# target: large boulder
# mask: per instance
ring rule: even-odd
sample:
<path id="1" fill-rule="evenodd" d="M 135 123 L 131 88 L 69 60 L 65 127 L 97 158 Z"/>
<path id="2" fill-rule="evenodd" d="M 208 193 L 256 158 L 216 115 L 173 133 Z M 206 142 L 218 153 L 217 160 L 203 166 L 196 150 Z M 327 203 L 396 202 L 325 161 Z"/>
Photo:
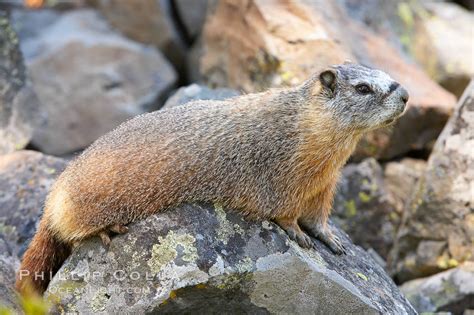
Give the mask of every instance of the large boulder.
<path id="1" fill-rule="evenodd" d="M 11 26 L 8 17 L 4 12 L 0 11 L 0 119 L 0 154 L 6 154 L 23 148 L 28 144 L 31 139 L 34 127 L 43 117 L 41 111 L 38 110 L 38 105 L 36 96 L 27 77 L 22 55 L 19 48 L 17 36 Z"/>
<path id="2" fill-rule="evenodd" d="M 473 46 L 473 35 L 474 13 L 468 11 L 460 6 L 453 3 L 433 1 L 425 1 L 423 12 L 411 12 L 416 17 L 412 26 L 412 35 L 408 43 L 411 53 L 430 75 L 434 79 L 447 89 L 455 94 L 459 97 L 474 75 Z"/>
<path id="3" fill-rule="evenodd" d="M 178 25 L 173 12 L 173 7 L 169 1 L 131 0 L 89 0 L 104 16 L 113 27 L 132 39 L 142 43 L 153 45 L 160 49 L 171 62 L 179 69 L 183 66 L 185 51 L 185 37 L 177 26 Z M 202 1 L 195 0 L 187 2 L 189 6 L 195 6 L 191 3 L 201 3 Z M 196 12 L 197 16 L 200 13 Z"/>
<path id="4" fill-rule="evenodd" d="M 422 149 L 430 145 L 438 135 L 448 118 L 455 103 L 455 98 L 430 79 L 424 72 L 384 38 L 369 30 L 356 20 L 350 18 L 341 4 L 337 1 L 307 0 L 289 1 L 257 1 L 251 0 L 239 2 L 229 0 L 219 1 L 214 11 L 210 12 L 204 27 L 202 57 L 200 63 L 200 70 L 203 80 L 213 86 L 226 86 L 248 92 L 258 91 L 266 88 L 299 84 L 313 73 L 331 64 L 341 63 L 348 59 L 359 62 L 385 70 L 408 89 L 410 96 L 407 112 L 394 128 L 375 132 L 364 138 L 356 154 L 357 159 L 369 156 L 385 159 L 400 155 L 410 150 Z"/>
<path id="5" fill-rule="evenodd" d="M 97 138 L 131 117 L 156 108 L 162 97 L 169 91 L 176 79 L 176 74 L 172 67 L 156 49 L 133 42 L 112 31 L 99 14 L 91 10 L 79 10 L 66 13 L 39 34 L 20 43 L 36 91 L 42 105 L 48 114 L 48 121 L 36 129 L 33 142 L 41 151 L 51 154 L 60 155 L 84 148 Z"/>
<path id="6" fill-rule="evenodd" d="M 426 172 L 419 182 L 412 196 L 411 201 L 404 214 L 401 227 L 398 234 L 396 243 L 391 255 L 392 267 L 396 276 L 399 281 L 404 281 L 433 274 L 455 266 L 464 261 L 474 261 L 474 195 L 473 191 L 474 171 L 474 81 L 471 82 L 457 106 L 455 114 L 451 118 L 437 142 L 429 159 Z"/>
<path id="7" fill-rule="evenodd" d="M 41 153 L 32 151 L 18 151 L 7 155 L 0 156 L 0 238 L 7 241 L 12 255 L 19 256 L 25 248 L 27 243 L 32 237 L 34 233 L 42 211 L 47 193 L 55 178 L 66 167 L 66 162 L 61 159 L 45 155 Z"/>
<path id="8" fill-rule="evenodd" d="M 443 312 L 451 312 L 451 314 L 471 314 L 466 312 L 469 310 L 474 311 L 474 262 L 466 262 L 458 267 L 426 278 L 412 280 L 405 283 L 400 288 L 410 301 L 419 313 Z"/>
<path id="9" fill-rule="evenodd" d="M 232 212 L 226 212 L 218 205 L 195 205 L 180 206 L 131 225 L 129 233 L 115 237 L 107 250 L 98 239 L 90 240 L 76 248 L 49 285 L 46 295 L 51 302 L 64 312 L 93 313 L 103 314 L 119 313 L 125 309 L 133 313 L 263 313 L 286 314 L 290 313 L 345 314 L 416 314 L 413 309 L 381 267 L 374 262 L 366 252 L 351 243 L 347 236 L 337 231 L 348 251 L 347 256 L 336 256 L 320 243 L 316 243 L 316 249 L 307 250 L 299 247 L 276 225 L 267 221 L 251 222 Z"/>

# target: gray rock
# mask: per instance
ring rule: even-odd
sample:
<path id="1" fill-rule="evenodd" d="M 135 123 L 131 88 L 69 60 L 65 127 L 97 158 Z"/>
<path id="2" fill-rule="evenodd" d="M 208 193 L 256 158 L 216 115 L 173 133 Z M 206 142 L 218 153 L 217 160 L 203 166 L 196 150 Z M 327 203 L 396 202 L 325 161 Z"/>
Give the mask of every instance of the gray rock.
<path id="1" fill-rule="evenodd" d="M 5 13 L 0 11 L 0 119 L 0 154 L 6 154 L 24 148 L 29 142 L 32 136 L 34 126 L 38 123 L 42 116 L 41 112 L 38 109 L 38 103 L 35 95 L 27 78 L 23 58 L 18 45 L 18 39 Z"/>
<path id="2" fill-rule="evenodd" d="M 396 214 L 401 217 L 409 199 L 410 199 L 413 192 L 420 177 L 424 174 L 427 164 L 425 160 L 408 158 L 405 158 L 400 161 L 395 161 L 389 162 L 384 165 L 384 181 L 388 194 L 388 198 L 391 204 L 393 204 L 396 210 Z"/>
<path id="3" fill-rule="evenodd" d="M 323 244 L 317 243 L 317 250 L 305 250 L 290 240 L 282 230 L 272 223 L 265 221 L 260 223 L 245 221 L 241 216 L 231 212 L 225 212 L 219 205 L 183 205 L 131 225 L 129 233 L 114 237 L 109 248 L 105 249 L 97 239 L 90 240 L 77 247 L 49 285 L 46 297 L 64 312 L 95 313 L 102 314 L 122 312 L 125 308 L 130 313 L 216 313 L 286 314 L 291 313 L 312 314 L 416 314 L 413 309 L 381 267 L 376 264 L 362 249 L 353 245 L 346 236 L 338 232 L 348 250 L 347 256 L 334 256 Z"/>
<path id="4" fill-rule="evenodd" d="M 169 108 L 184 104 L 191 101 L 198 100 L 222 100 L 236 96 L 241 95 L 238 91 L 226 88 L 211 89 L 205 86 L 200 85 L 196 84 L 191 84 L 191 85 L 178 89 L 166 102 L 162 109 Z"/>
<path id="5" fill-rule="evenodd" d="M 440 136 L 429 159 L 426 172 L 421 178 L 414 191 L 409 204 L 405 212 L 391 257 L 393 271 L 399 281 L 403 282 L 411 279 L 430 275 L 454 267 L 463 262 L 474 260 L 474 198 L 473 190 L 474 170 L 474 82 L 472 80 L 459 102 L 455 112 Z"/>
<path id="6" fill-rule="evenodd" d="M 19 151 L 6 155 L 0 156 L 0 238 L 8 242 L 9 249 L 9 253 L 15 256 L 20 255 L 35 232 L 37 223 L 42 212 L 46 196 L 56 176 L 65 168 L 66 164 L 64 160 L 53 157 L 47 156 L 38 152 L 30 151 Z"/>
<path id="7" fill-rule="evenodd" d="M 354 243 L 367 249 L 372 248 L 386 260 L 389 251 L 392 246 L 396 234 L 396 230 L 400 221 L 400 215 L 388 198 L 388 192 L 385 187 L 382 168 L 375 159 L 369 158 L 358 164 L 350 164 L 343 169 L 341 178 L 333 205 L 335 220 L 345 232 L 349 234 Z"/>
<path id="8" fill-rule="evenodd" d="M 434 312 L 447 311 L 453 314 L 460 314 L 469 309 L 474 309 L 474 262 L 466 262 L 458 267 L 426 278 L 418 279 L 406 282 L 400 288 L 407 297 L 418 312 Z"/>
<path id="9" fill-rule="evenodd" d="M 178 69 L 180 73 L 184 63 L 184 59 L 186 50 L 183 35 L 176 26 L 176 22 L 173 15 L 171 1 L 129 0 L 91 0 L 94 5 L 104 16 L 111 25 L 128 37 L 136 41 L 147 44 L 153 45 L 158 48 L 173 64 Z M 201 2 L 196 0 L 188 1 L 190 6 L 195 2 Z"/>
<path id="10" fill-rule="evenodd" d="M 19 264 L 18 258 L 9 255 L 7 251 L 2 251 L 8 247 L 8 246 L 4 240 L 2 239 L 0 234 L 0 311 L 3 314 L 11 314 L 9 313 L 4 313 L 5 310 L 9 310 L 13 314 L 21 314 L 21 308 L 18 302 L 16 292 L 14 289 L 15 275 L 15 271 Z"/>
<path id="11" fill-rule="evenodd" d="M 192 39 L 196 38 L 200 34 L 205 21 L 208 4 L 209 0 L 175 0 L 175 5 L 181 20 L 185 27 L 188 35 Z"/>
<path id="12" fill-rule="evenodd" d="M 416 32 L 412 42 L 413 47 L 411 47 L 414 56 L 417 60 L 433 78 L 449 91 L 460 97 L 471 79 L 474 75 L 474 63 L 472 60 L 473 48 L 472 44 L 473 38 L 474 13 L 467 10 L 456 4 L 448 2 L 435 2 L 432 1 L 424 3 L 426 11 L 421 17 L 418 25 L 415 26 Z"/>
<path id="13" fill-rule="evenodd" d="M 61 14 L 59 11 L 54 10 L 50 9 L 33 10 L 27 10 L 13 9 L 11 12 L 11 23 L 13 28 L 16 32 L 20 41 L 20 47 L 24 41 L 34 38 L 40 35 L 42 31 L 50 25 L 56 22 L 56 20 L 60 18 Z"/>
<path id="14" fill-rule="evenodd" d="M 21 45 L 34 86 L 41 103 L 48 115 L 48 122 L 38 127 L 34 134 L 33 143 L 44 152 L 59 155 L 78 150 L 87 146 L 97 138 L 131 117 L 156 108 L 162 97 L 170 90 L 176 79 L 176 74 L 172 67 L 156 49 L 133 42 L 112 31 L 100 15 L 91 10 L 76 10 L 64 14 L 54 23 L 41 31 L 40 35 L 26 40 Z"/>

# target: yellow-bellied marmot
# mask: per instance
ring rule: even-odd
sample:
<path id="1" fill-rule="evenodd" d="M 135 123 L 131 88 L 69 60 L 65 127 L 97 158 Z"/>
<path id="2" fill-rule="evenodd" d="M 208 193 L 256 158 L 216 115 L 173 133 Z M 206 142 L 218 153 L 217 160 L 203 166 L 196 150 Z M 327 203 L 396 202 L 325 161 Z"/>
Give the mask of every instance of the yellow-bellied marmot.
<path id="1" fill-rule="evenodd" d="M 241 96 L 223 101 L 196 101 L 182 106 L 138 116 L 97 140 L 59 176 L 48 197 L 39 228 L 24 256 L 17 278 L 17 289 L 21 292 L 29 288 L 41 294 L 48 285 L 50 273 L 54 274 L 70 253 L 72 244 L 90 236 L 100 235 L 106 244 L 109 240 L 109 231 L 124 233 L 127 229 L 125 225 L 180 203 L 198 201 L 219 202 L 253 219 L 271 219 L 281 226 L 291 238 L 305 248 L 313 245 L 310 234 L 325 243 L 334 253 L 341 254 L 345 249 L 327 226 L 327 222 L 340 169 L 349 157 L 363 132 L 388 124 L 401 115 L 408 99 L 407 91 L 383 72 L 358 65 L 345 64 L 332 67 L 310 78 L 300 86 Z"/>

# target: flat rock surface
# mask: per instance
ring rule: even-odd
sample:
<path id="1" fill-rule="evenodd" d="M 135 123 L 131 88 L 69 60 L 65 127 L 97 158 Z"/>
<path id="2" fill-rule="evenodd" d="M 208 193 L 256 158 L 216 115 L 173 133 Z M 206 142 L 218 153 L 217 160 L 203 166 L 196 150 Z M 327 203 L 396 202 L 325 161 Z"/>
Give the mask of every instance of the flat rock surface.
<path id="1" fill-rule="evenodd" d="M 413 309 L 381 267 L 376 264 L 362 249 L 352 244 L 345 234 L 338 232 L 348 250 L 347 256 L 335 256 L 319 242 L 316 250 L 304 250 L 288 239 L 287 235 L 275 225 L 266 221 L 258 223 L 246 221 L 239 215 L 225 211 L 218 205 L 184 205 L 130 225 L 129 233 L 114 237 L 108 250 L 96 239 L 90 240 L 77 247 L 50 284 L 47 293 L 48 299 L 64 312 L 95 313 L 102 314 L 119 312 L 125 310 L 136 313 L 165 313 L 202 312 L 212 314 L 222 313 L 283 314 L 293 313 L 344 314 L 416 314 Z"/>

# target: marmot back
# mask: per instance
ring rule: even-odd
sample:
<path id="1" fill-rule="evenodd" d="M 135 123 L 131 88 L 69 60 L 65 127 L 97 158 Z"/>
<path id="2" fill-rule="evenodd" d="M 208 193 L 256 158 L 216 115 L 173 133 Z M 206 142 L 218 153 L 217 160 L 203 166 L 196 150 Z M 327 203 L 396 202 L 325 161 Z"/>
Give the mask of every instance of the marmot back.
<path id="1" fill-rule="evenodd" d="M 340 169 L 350 155 L 363 132 L 390 123 L 403 113 L 408 96 L 404 89 L 383 72 L 356 65 L 342 65 L 333 67 L 314 76 L 298 87 L 242 96 L 223 101 L 199 101 L 166 110 L 142 115 L 123 124 L 94 143 L 60 175 L 48 196 L 40 227 L 25 255 L 17 279 L 17 287 L 21 292 L 30 289 L 40 293 L 46 289 L 49 279 L 34 277 L 35 273 L 55 273 L 74 243 L 94 235 L 99 235 L 106 244 L 110 241 L 109 232 L 125 233 L 127 224 L 181 203 L 198 201 L 219 202 L 242 213 L 252 219 L 270 219 L 279 224 L 291 238 L 304 247 L 314 246 L 309 234 L 326 243 L 333 252 L 340 254 L 345 251 L 340 242 L 326 226 Z M 53 255 L 64 249 L 66 255 Z"/>

